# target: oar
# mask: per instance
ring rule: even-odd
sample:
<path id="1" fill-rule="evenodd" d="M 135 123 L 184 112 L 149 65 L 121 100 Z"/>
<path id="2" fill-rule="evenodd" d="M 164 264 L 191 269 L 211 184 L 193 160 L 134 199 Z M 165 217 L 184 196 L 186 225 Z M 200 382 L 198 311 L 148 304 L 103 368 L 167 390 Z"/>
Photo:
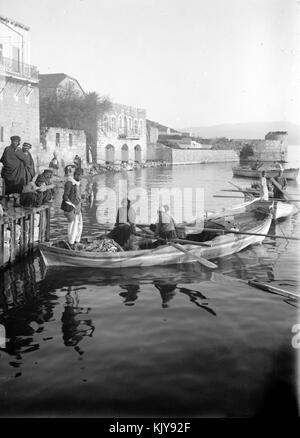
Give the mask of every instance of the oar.
<path id="1" fill-rule="evenodd" d="M 284 196 L 284 199 L 290 202 L 292 202 L 295 200 L 290 199 L 288 195 L 283 191 L 280 185 L 274 178 L 270 178 L 270 180 L 278 189 Z M 298 210 L 298 211 L 300 210 L 298 206 L 295 205 L 295 206 Z"/>
<path id="2" fill-rule="evenodd" d="M 196 255 L 192 254 L 187 250 L 186 250 L 179 245 L 171 241 L 168 241 L 167 244 L 173 247 L 191 257 L 195 259 L 201 264 L 211 269 L 219 268 L 217 267 L 219 266 L 213 263 L 203 258 Z M 164 240 L 163 238 L 162 240 Z"/>
<path id="3" fill-rule="evenodd" d="M 229 181 L 227 182 L 241 191 L 244 191 L 243 188 Z M 247 192 L 246 190 L 246 193 L 250 193 L 251 195 L 251 192 Z"/>
<path id="4" fill-rule="evenodd" d="M 243 190 L 241 187 L 229 181 L 228 182 L 228 183 L 237 188 L 240 190 Z"/>
<path id="5" fill-rule="evenodd" d="M 212 246 L 208 243 L 206 242 L 201 242 L 184 239 L 172 238 L 172 242 L 183 244 L 189 244 L 197 246 L 203 246 L 208 247 Z M 154 239 L 165 241 L 165 239 L 152 235 L 153 236 L 143 235 L 139 233 L 134 233 L 139 237 L 148 238 L 152 237 Z"/>
<path id="6" fill-rule="evenodd" d="M 222 198 L 231 198 L 244 199 L 244 198 L 239 196 L 233 195 L 213 195 L 213 197 Z"/>
<path id="7" fill-rule="evenodd" d="M 167 240 L 160 237 L 155 236 L 156 239 L 170 245 L 171 246 L 184 253 L 196 259 L 203 265 L 209 268 L 214 269 L 218 267 L 217 265 L 201 257 L 190 253 L 190 252 L 179 245 L 173 242 L 173 240 L 177 242 L 181 242 L 181 239 L 172 239 L 172 241 L 165 241 Z M 195 244 L 202 247 L 201 242 L 186 241 L 190 244 Z M 148 238 L 150 236 L 146 236 L 139 233 L 134 234 L 140 237 Z M 208 245 L 203 245 L 206 246 Z"/>
<path id="8" fill-rule="evenodd" d="M 300 294 L 296 294 L 292 292 L 279 288 L 273 286 L 269 284 L 262 283 L 256 280 L 249 280 L 248 283 L 250 285 L 257 288 L 273 293 L 289 297 L 300 299 Z"/>
<path id="9" fill-rule="evenodd" d="M 244 231 L 228 230 L 224 229 L 204 228 L 204 230 L 209 231 L 221 233 L 227 233 L 232 234 L 230 233 L 244 235 L 249 235 L 265 237 L 274 238 L 286 239 L 299 241 L 300 239 L 300 238 L 289 236 L 284 236 L 265 234 L 248 232 Z"/>

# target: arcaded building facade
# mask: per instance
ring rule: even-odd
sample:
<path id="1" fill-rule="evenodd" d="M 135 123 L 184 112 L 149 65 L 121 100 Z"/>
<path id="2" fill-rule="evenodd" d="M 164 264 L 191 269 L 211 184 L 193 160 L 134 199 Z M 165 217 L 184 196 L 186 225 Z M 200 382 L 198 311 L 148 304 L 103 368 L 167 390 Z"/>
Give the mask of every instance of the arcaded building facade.
<path id="1" fill-rule="evenodd" d="M 102 164 L 117 164 L 127 162 L 129 163 L 146 161 L 146 111 L 143 109 L 114 103 L 111 107 L 110 111 L 104 114 L 98 123 L 98 135 L 96 153 L 96 162 Z"/>

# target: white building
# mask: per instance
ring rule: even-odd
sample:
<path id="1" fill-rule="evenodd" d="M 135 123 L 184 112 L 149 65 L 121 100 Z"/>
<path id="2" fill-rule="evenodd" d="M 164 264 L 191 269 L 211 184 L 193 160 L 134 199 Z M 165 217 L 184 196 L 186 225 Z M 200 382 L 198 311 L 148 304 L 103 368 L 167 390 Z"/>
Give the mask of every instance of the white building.
<path id="1" fill-rule="evenodd" d="M 96 159 L 97 163 L 110 163 L 133 162 L 142 162 L 146 160 L 146 112 L 144 109 L 136 108 L 120 104 L 113 103 L 110 111 L 104 114 L 98 124 L 96 155 Z"/>
<path id="2" fill-rule="evenodd" d="M 36 68 L 30 64 L 30 36 L 29 27 L 14 20 L 0 15 L 0 154 L 2 154 L 3 148 L 9 144 L 11 135 L 19 135 L 22 142 L 27 142 L 31 143 L 33 147 L 32 153 L 34 157 L 39 145 L 39 103 L 38 72 Z"/>

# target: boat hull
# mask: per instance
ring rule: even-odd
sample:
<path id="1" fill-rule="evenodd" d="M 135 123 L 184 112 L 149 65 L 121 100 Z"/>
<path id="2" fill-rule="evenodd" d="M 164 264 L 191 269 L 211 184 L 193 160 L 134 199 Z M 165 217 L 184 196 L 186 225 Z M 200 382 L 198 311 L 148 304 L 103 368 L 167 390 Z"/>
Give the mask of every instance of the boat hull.
<path id="1" fill-rule="evenodd" d="M 253 170 L 248 168 L 238 167 L 233 167 L 232 172 L 233 170 L 233 176 L 239 177 L 256 178 L 260 178 L 262 170 L 258 169 L 259 170 Z M 299 172 L 299 168 L 291 168 L 289 169 L 284 169 L 284 175 L 286 179 L 291 180 L 296 180 L 298 176 Z M 279 175 L 279 173 L 278 169 L 273 169 L 269 170 L 266 170 L 266 177 L 268 178 L 275 177 Z"/>
<path id="2" fill-rule="evenodd" d="M 109 269 L 135 267 L 141 267 L 169 265 L 195 262 L 192 257 L 168 245 L 164 245 L 154 249 L 146 250 L 128 251 L 113 253 L 93 253 L 81 251 L 75 251 L 59 248 L 43 242 L 39 247 L 44 262 L 46 266 L 64 266 L 81 267 Z M 211 246 L 207 247 L 203 247 L 192 245 L 185 245 L 184 249 L 189 251 L 190 254 L 210 259 L 226 256 L 240 251 L 250 245 L 262 243 L 264 236 L 251 236 L 231 234 L 218 236 L 210 241 Z M 267 234 L 271 225 L 272 217 L 270 216 L 255 227 L 248 231 L 256 233 Z"/>
<path id="3" fill-rule="evenodd" d="M 273 200 L 268 201 L 258 200 L 253 203 L 247 207 L 250 211 L 259 211 L 263 213 L 263 214 L 267 214 L 272 208 L 273 214 L 273 218 L 274 220 L 285 219 L 287 218 L 296 212 L 296 208 L 295 208 L 294 204 L 286 202 L 276 201 L 271 201 Z"/>

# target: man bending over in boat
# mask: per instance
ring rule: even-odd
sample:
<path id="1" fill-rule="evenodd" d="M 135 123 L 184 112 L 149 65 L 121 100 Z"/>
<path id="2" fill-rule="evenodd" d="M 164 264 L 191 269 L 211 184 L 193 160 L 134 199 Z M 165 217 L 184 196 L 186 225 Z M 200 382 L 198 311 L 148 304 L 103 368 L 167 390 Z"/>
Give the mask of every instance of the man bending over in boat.
<path id="1" fill-rule="evenodd" d="M 169 240 L 175 238 L 177 238 L 177 234 L 174 219 L 168 214 L 169 208 L 166 204 L 165 206 L 163 206 L 159 207 L 158 212 L 158 219 L 156 223 L 155 236 L 158 236 L 164 239 Z"/>
<path id="2" fill-rule="evenodd" d="M 281 190 L 273 184 L 274 187 L 273 188 L 274 198 L 284 199 L 285 197 L 283 191 L 286 189 L 287 185 L 287 181 L 283 174 L 283 169 L 284 168 L 280 167 L 280 171 L 279 176 L 275 177 L 274 179 L 278 184 L 280 186 Z"/>
<path id="3" fill-rule="evenodd" d="M 114 228 L 107 236 L 112 239 L 125 249 L 132 249 L 133 238 L 135 231 L 135 225 L 136 215 L 135 210 L 131 206 L 131 202 L 127 199 L 123 199 L 122 204 L 117 213 L 116 222 Z"/>

